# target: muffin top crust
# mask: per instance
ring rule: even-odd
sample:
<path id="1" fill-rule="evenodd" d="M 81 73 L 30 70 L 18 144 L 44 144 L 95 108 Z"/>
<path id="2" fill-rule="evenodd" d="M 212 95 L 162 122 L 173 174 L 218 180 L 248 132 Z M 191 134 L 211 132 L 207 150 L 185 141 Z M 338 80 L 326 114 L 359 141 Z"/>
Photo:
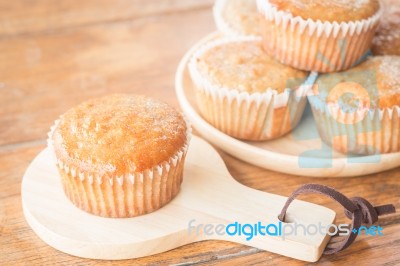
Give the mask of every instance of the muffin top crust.
<path id="1" fill-rule="evenodd" d="M 384 0 L 384 11 L 382 16 L 375 36 L 373 42 L 372 50 L 375 55 L 400 55 L 400 1 L 396 0 Z"/>
<path id="2" fill-rule="evenodd" d="M 307 76 L 307 72 L 299 70 L 283 65 L 266 54 L 263 49 L 261 41 L 242 41 L 223 43 L 213 47 L 197 58 L 196 62 L 200 73 L 208 79 L 211 84 L 230 89 L 234 89 L 241 92 L 255 93 L 256 92 L 262 93 L 266 91 L 270 88 L 276 90 L 279 94 L 287 88 L 295 89 L 304 82 Z"/>
<path id="3" fill-rule="evenodd" d="M 318 79 L 314 88 L 314 93 L 324 100 L 328 103 L 338 103 L 346 107 L 385 108 L 390 108 L 396 106 L 400 106 L 400 56 L 377 56 L 368 58 L 365 62 L 347 71 L 336 73 L 332 73 L 328 75 L 321 75 Z"/>
<path id="4" fill-rule="evenodd" d="M 153 167 L 169 159 L 185 145 L 187 136 L 186 135 L 187 126 L 183 117 L 179 112 L 165 103 L 143 96 L 117 94 L 87 101 L 71 109 L 62 115 L 51 137 L 56 155 L 63 163 L 76 168 L 81 171 L 104 175 L 110 174 L 115 175 L 121 175 L 134 172 L 140 172 Z"/>
<path id="5" fill-rule="evenodd" d="M 279 10 L 291 13 L 294 17 L 299 16 L 304 19 L 311 19 L 315 21 L 319 20 L 325 22 L 325 21 L 332 22 L 343 22 L 358 21 L 369 18 L 376 14 L 380 7 L 379 0 L 264 0 L 269 2 Z"/>
<path id="6" fill-rule="evenodd" d="M 238 33 L 244 35 L 260 35 L 259 25 L 260 21 L 259 22 L 260 17 L 257 10 L 256 0 L 222 0 L 226 2 L 221 14 L 224 20 L 228 25 Z"/>

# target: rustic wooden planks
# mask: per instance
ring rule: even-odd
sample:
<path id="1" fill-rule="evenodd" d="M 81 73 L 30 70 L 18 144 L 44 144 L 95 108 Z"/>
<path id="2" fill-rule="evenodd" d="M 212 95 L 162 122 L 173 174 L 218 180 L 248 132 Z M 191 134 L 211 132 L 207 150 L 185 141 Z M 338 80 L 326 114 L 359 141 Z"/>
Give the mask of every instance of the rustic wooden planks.
<path id="1" fill-rule="evenodd" d="M 145 258 L 114 263 L 80 259 L 59 252 L 47 246 L 30 229 L 23 218 L 20 195 L 20 180 L 29 163 L 39 151 L 45 147 L 45 134 L 54 119 L 65 110 L 83 100 L 113 92 L 133 92 L 156 96 L 178 107 L 174 92 L 174 76 L 177 64 L 187 49 L 206 34 L 215 29 L 209 7 L 210 1 L 198 0 L 94 1 L 62 1 L 40 0 L 28 1 L 16 0 L 0 2 L 0 250 L 0 263 L 6 265 L 27 264 L 34 265 L 57 264 L 114 265 L 151 264 L 155 265 L 200 263 L 207 264 L 219 263 L 223 265 L 264 264 L 281 264 L 300 265 L 304 263 L 248 247 L 221 241 L 208 241 L 185 246 L 169 252 Z M 375 175 L 344 180 L 336 179 L 318 179 L 284 175 L 255 167 L 242 162 L 221 152 L 230 172 L 239 182 L 257 189 L 287 196 L 301 184 L 312 182 L 333 186 L 349 196 L 362 196 L 377 204 L 393 202 L 400 209 L 400 173 L 399 169 Z M 382 219 L 385 236 L 380 238 L 362 237 L 349 249 L 337 255 L 324 257 L 319 261 L 324 265 L 330 265 L 336 262 L 342 264 L 373 265 L 385 263 L 395 265 L 400 263 L 399 243 L 400 215 L 396 214 Z M 339 221 L 345 221 L 341 209 L 327 199 L 305 196 L 300 198 L 322 204 L 338 211 Z M 139 4 L 147 11 L 143 13 L 134 10 L 134 4 Z M 173 7 L 167 4 L 173 2 Z"/>

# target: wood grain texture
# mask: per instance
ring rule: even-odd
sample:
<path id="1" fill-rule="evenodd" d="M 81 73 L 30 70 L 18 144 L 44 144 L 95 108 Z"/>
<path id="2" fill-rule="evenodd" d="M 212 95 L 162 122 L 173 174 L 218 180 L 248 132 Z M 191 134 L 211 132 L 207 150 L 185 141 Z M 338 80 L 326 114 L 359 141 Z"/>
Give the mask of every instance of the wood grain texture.
<path id="1" fill-rule="evenodd" d="M 73 206 L 65 196 L 58 171 L 54 163 L 55 159 L 51 149 L 45 149 L 33 160 L 24 175 L 21 190 L 24 215 L 26 220 L 39 237 L 51 246 L 66 253 L 85 258 L 112 260 L 131 259 L 161 253 L 187 244 L 204 240 L 225 240 L 243 244 L 301 260 L 313 262 L 318 260 L 330 239 L 329 235 L 289 235 L 284 238 L 273 236 L 255 236 L 248 242 L 244 236 L 235 235 L 203 234 L 197 230 L 204 230 L 197 226 L 201 224 L 226 224 L 236 222 L 241 224 L 262 222 L 279 223 L 278 216 L 287 199 L 279 195 L 261 192 L 242 185 L 231 177 L 222 159 L 212 146 L 197 136 L 193 136 L 185 160 L 184 180 L 177 196 L 165 206 L 149 214 L 127 219 L 107 219 L 86 213 Z M 289 219 L 305 225 L 319 222 L 322 226 L 327 227 L 334 222 L 337 213 L 327 208 L 302 201 L 294 201 L 287 215 Z M 135 186 L 145 186 L 138 177 L 135 182 Z M 123 184 L 132 185 L 127 179 Z M 153 180 L 158 177 L 155 173 Z"/>
<path id="2" fill-rule="evenodd" d="M 209 9 L 199 11 L 185 12 L 178 16 L 171 14 L 160 17 L 149 17 L 136 20 L 62 31 L 49 35 L 38 35 L 4 40 L 0 42 L 0 107 L 0 145 L 42 139 L 55 119 L 66 110 L 84 100 L 114 92 L 130 92 L 155 96 L 171 104 L 176 103 L 173 87 L 173 77 L 180 58 L 189 47 L 213 28 L 212 16 Z M 207 23 L 197 23 L 197 21 L 207 21 Z"/>
<path id="3" fill-rule="evenodd" d="M 139 93 L 159 98 L 178 107 L 174 92 L 174 74 L 178 63 L 185 51 L 206 34 L 215 29 L 210 9 L 197 9 L 182 11 L 171 9 L 169 15 L 158 10 L 134 19 L 121 18 L 106 22 L 96 15 L 96 23 L 83 24 L 72 15 L 68 20 L 68 27 L 62 25 L 51 31 L 36 26 L 32 23 L 24 23 L 20 30 L 8 31 L 0 39 L 0 251 L 0 264 L 5 265 L 126 265 L 139 264 L 162 265 L 175 264 L 188 265 L 194 263 L 205 264 L 240 265 L 246 264 L 263 265 L 304 265 L 305 263 L 242 245 L 221 241 L 206 241 L 186 246 L 154 256 L 117 262 L 105 262 L 83 259 L 64 254 L 48 246 L 37 237 L 24 220 L 22 212 L 20 192 L 21 179 L 26 168 L 39 151 L 45 147 L 45 134 L 56 117 L 82 100 L 116 91 Z M 348 196 L 363 196 L 375 204 L 393 203 L 400 209 L 400 168 L 374 175 L 345 179 L 319 179 L 285 175 L 252 166 L 220 152 L 231 174 L 244 185 L 264 191 L 287 196 L 301 184 L 313 182 L 328 185 L 336 188 Z M 318 264 L 325 265 L 395 265 L 400 264 L 400 214 L 383 217 L 379 222 L 384 228 L 384 238 L 360 237 L 350 249 L 335 255 L 322 257 Z M 14 17 L 15 25 L 21 17 L 20 12 L 29 12 L 20 8 L 26 3 L 36 2 L 45 11 L 47 1 L 1 1 L 0 19 Z M 326 198 L 302 195 L 301 199 L 325 205 L 337 211 L 340 221 L 346 221 L 341 209 Z M 51 14 L 43 11 L 37 18 L 46 21 Z M 78 9 L 82 1 L 70 0 Z M 14 9 L 4 9 L 5 5 L 16 5 Z M 120 8 L 118 12 L 126 12 Z"/>
<path id="4" fill-rule="evenodd" d="M 66 28 L 79 27 L 102 23 L 108 23 L 118 21 L 127 20 L 152 15 L 170 13 L 200 8 L 209 7 L 213 0 L 109 0 L 88 0 L 82 1 L 66 0 L 62 1 L 44 0 L 36 0 L 26 1 L 20 0 L 18 1 L 1 1 L 0 6 L 1 13 L 0 20 L 0 38 L 24 34 L 31 34 L 37 32 L 53 32 Z"/>

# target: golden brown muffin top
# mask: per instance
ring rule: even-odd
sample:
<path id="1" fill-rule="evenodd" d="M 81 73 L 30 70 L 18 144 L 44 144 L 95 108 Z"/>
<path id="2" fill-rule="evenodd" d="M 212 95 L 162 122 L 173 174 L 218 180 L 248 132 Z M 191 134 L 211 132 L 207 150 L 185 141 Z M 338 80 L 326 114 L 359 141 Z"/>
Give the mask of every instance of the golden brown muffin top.
<path id="1" fill-rule="evenodd" d="M 121 175 L 134 172 L 140 172 L 153 167 L 169 159 L 186 144 L 186 124 L 182 115 L 173 108 L 162 102 L 143 96 L 117 94 L 87 101 L 71 109 L 61 116 L 59 123 L 55 129 L 52 138 L 56 157 L 66 164 L 77 168 L 81 171 L 105 175 L 109 174 L 116 175 Z"/>
<path id="2" fill-rule="evenodd" d="M 400 0 L 385 0 L 383 7 L 384 12 L 381 18 L 380 23 L 378 27 L 377 32 L 373 40 L 372 52 L 376 55 L 400 55 Z"/>
<path id="3" fill-rule="evenodd" d="M 261 41 L 240 41 L 221 44 L 210 49 L 197 59 L 199 70 L 203 76 L 207 77 L 211 84 L 230 89 L 235 89 L 241 92 L 247 92 L 251 93 L 260 92 L 264 92 L 269 88 L 277 90 L 279 94 L 287 88 L 295 88 L 303 83 L 308 73 L 282 64 L 272 58 L 265 53 L 262 47 Z"/>
<path id="4" fill-rule="evenodd" d="M 222 12 L 222 16 L 227 23 L 237 32 L 244 35 L 260 35 L 260 17 L 257 9 L 256 0 L 227 0 L 224 10 Z"/>
<path id="5" fill-rule="evenodd" d="M 357 21 L 367 19 L 372 16 L 378 11 L 380 6 L 378 0 L 267 0 L 279 10 L 291 13 L 294 17 L 299 16 L 304 19 L 308 19 L 332 22 L 344 22 Z"/>
<path id="6" fill-rule="evenodd" d="M 400 106 L 400 56 L 378 56 L 368 58 L 365 62 L 347 71 L 322 75 L 318 79 L 316 83 L 315 91 L 318 90 L 319 96 L 329 103 L 339 103 L 343 106 L 353 107 L 380 108 L 390 108 L 394 106 Z"/>

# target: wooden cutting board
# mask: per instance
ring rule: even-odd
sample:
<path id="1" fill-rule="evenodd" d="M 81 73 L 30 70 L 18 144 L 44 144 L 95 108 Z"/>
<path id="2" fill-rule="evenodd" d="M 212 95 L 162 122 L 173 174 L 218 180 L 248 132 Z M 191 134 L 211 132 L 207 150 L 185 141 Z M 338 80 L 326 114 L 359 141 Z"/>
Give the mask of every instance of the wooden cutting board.
<path id="1" fill-rule="evenodd" d="M 313 262 L 319 259 L 330 237 L 326 235 L 317 234 L 306 236 L 301 235 L 281 237 L 277 236 L 256 236 L 250 240 L 246 240 L 246 236 L 206 234 L 200 230 L 196 233 L 196 226 L 208 224 L 214 226 L 236 222 L 253 224 L 259 221 L 264 224 L 278 223 L 277 217 L 287 198 L 252 189 L 240 184 L 231 177 L 223 161 L 215 149 L 205 141 L 193 136 L 185 163 L 184 180 L 180 192 L 177 197 L 166 206 L 153 213 L 133 218 L 115 219 L 98 217 L 84 212 L 74 206 L 66 197 L 63 192 L 58 172 L 48 149 L 43 150 L 32 162 L 24 175 L 21 188 L 23 209 L 26 220 L 39 237 L 49 245 L 63 252 L 84 258 L 118 260 L 146 256 L 166 251 L 189 243 L 211 239 L 226 240 L 251 246 L 301 260 Z M 288 211 L 288 220 L 306 225 L 321 223 L 324 227 L 334 222 L 336 212 L 321 206 L 296 200 Z M 190 234 L 188 229 L 190 221 L 193 227 Z"/>

